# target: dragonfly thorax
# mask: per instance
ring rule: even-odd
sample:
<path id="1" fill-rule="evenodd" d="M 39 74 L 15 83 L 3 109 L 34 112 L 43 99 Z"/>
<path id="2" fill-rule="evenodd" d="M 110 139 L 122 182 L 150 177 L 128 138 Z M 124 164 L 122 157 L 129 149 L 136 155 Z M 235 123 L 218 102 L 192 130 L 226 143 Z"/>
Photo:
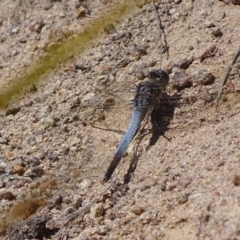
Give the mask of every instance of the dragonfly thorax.
<path id="1" fill-rule="evenodd" d="M 154 70 L 149 73 L 149 79 L 140 83 L 136 86 L 136 92 L 135 96 L 133 100 L 133 104 L 136 108 L 138 106 L 147 107 L 154 107 L 161 97 L 161 95 L 165 93 L 166 87 L 169 81 L 169 77 L 167 73 L 165 71 L 161 70 Z"/>

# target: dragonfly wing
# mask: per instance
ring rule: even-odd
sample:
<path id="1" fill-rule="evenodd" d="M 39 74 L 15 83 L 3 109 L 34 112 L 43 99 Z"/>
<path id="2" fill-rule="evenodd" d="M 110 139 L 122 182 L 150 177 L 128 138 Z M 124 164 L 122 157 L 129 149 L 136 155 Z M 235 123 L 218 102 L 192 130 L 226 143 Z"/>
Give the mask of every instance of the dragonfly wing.
<path id="1" fill-rule="evenodd" d="M 129 84 L 127 90 L 127 85 L 119 84 L 121 85 L 116 86 L 116 84 L 109 85 L 109 81 L 104 80 L 106 79 L 101 79 L 98 84 L 94 93 L 88 93 L 81 99 L 81 103 L 71 107 L 71 111 L 72 115 L 78 114 L 81 121 L 86 125 L 97 125 L 104 128 L 116 129 L 124 131 L 127 127 L 131 118 L 131 114 L 133 109 L 132 103 L 130 100 L 134 94 L 131 93 L 135 91 L 133 87 L 129 89 Z"/>

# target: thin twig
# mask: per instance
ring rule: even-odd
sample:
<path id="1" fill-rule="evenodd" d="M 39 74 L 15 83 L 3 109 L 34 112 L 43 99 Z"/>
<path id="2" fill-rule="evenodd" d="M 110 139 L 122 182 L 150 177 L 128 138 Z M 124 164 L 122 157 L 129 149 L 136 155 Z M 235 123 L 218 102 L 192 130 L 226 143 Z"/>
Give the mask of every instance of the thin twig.
<path id="1" fill-rule="evenodd" d="M 164 42 L 164 46 L 166 50 L 167 54 L 167 60 L 169 57 L 169 48 L 166 38 L 167 40 L 166 36 L 166 32 L 165 34 L 164 28 L 162 24 L 161 19 L 156 7 L 155 2 L 154 0 L 151 0 L 156 17 L 157 21 L 157 22 L 159 29 L 160 34 L 159 36 L 159 40 L 162 48 L 162 34 L 163 36 Z M 161 50 L 160 63 L 161 68 L 162 66 L 162 52 Z"/>
<path id="2" fill-rule="evenodd" d="M 216 105 L 216 110 L 218 106 L 218 104 L 222 95 L 223 86 L 226 84 L 227 80 L 229 74 L 232 69 L 233 64 L 234 65 L 238 58 L 240 54 L 240 46 L 239 46 L 235 54 L 231 63 L 227 68 L 226 73 L 223 78 L 222 81 L 221 85 L 219 89 L 218 94 L 215 101 Z"/>

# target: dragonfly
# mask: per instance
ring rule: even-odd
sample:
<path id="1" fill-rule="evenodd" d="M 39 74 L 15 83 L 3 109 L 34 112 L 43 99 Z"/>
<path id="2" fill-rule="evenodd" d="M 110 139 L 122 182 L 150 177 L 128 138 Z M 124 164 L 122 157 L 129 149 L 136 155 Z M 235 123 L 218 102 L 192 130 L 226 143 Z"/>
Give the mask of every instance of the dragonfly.
<path id="1" fill-rule="evenodd" d="M 120 162 L 129 145 L 138 131 L 141 123 L 149 112 L 154 112 L 153 110 L 158 106 L 161 101 L 165 101 L 170 99 L 166 94 L 166 88 L 169 82 L 169 75 L 163 70 L 153 70 L 149 72 L 148 79 L 136 85 L 135 95 L 132 101 L 131 101 L 134 108 L 131 121 L 127 131 L 119 145 L 111 163 L 110 164 L 103 178 L 103 182 L 107 182 L 111 177 L 114 171 Z M 152 120 L 154 122 L 153 117 Z"/>

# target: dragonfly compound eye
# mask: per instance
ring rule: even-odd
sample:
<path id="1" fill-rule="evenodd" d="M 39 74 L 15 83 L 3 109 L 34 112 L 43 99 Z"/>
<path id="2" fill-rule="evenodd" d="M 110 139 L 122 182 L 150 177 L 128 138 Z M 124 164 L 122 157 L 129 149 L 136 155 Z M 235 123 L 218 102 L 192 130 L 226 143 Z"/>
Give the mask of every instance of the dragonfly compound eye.
<path id="1" fill-rule="evenodd" d="M 164 83 L 164 85 L 167 85 L 169 82 L 169 75 L 163 70 L 152 70 L 151 72 L 150 70 L 149 77 L 160 82 Z"/>

